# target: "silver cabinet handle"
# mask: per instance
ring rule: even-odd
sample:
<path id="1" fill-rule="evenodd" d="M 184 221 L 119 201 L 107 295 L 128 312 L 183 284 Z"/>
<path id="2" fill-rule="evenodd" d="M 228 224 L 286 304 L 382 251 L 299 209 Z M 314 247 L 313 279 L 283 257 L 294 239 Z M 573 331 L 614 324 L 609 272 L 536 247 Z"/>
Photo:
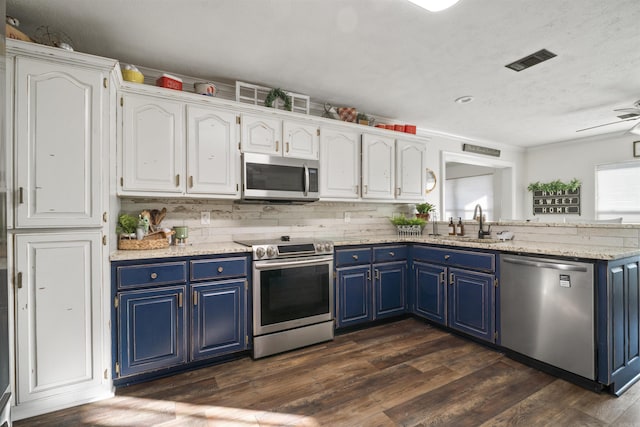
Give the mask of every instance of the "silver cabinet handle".
<path id="1" fill-rule="evenodd" d="M 224 269 L 222 268 L 224 267 L 220 266 L 217 268 L 217 272 L 220 273 L 222 273 Z"/>
<path id="2" fill-rule="evenodd" d="M 367 194 L 368 192 L 368 185 L 364 185 L 364 194 Z"/>
<path id="3" fill-rule="evenodd" d="M 286 152 L 289 153 L 289 142 L 287 142 L 286 145 Z"/>
<path id="4" fill-rule="evenodd" d="M 24 203 L 24 199 L 23 195 L 24 191 L 23 192 L 23 187 L 19 187 L 19 204 L 23 204 Z"/>
<path id="5" fill-rule="evenodd" d="M 275 151 L 278 152 L 279 150 L 279 141 L 275 141 L 276 146 Z"/>
<path id="6" fill-rule="evenodd" d="M 352 257 L 354 260 L 358 260 L 358 255 L 352 255 Z"/>
<path id="7" fill-rule="evenodd" d="M 355 188 L 355 194 L 359 194 L 359 185 L 356 185 Z"/>
<path id="8" fill-rule="evenodd" d="M 380 273 L 378 269 L 375 269 L 375 279 L 379 280 L 380 278 Z"/>
<path id="9" fill-rule="evenodd" d="M 193 188 L 193 176 L 190 176 L 189 179 L 189 187 L 192 188 Z"/>
<path id="10" fill-rule="evenodd" d="M 177 188 L 180 184 L 180 174 L 177 174 L 176 177 L 176 186 Z"/>
<path id="11" fill-rule="evenodd" d="M 392 258 L 393 257 L 395 256 L 395 253 L 392 251 L 390 251 L 389 254 Z"/>
<path id="12" fill-rule="evenodd" d="M 158 275 L 158 274 L 154 272 L 153 273 L 152 272 L 150 276 L 151 278 L 152 279 L 157 279 Z"/>

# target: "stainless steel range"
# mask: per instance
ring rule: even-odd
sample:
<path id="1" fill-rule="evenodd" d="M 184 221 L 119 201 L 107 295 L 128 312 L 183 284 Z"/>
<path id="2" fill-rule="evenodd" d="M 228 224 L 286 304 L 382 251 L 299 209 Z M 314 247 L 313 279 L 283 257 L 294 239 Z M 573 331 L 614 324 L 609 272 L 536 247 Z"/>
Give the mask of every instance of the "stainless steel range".
<path id="1" fill-rule="evenodd" d="M 236 241 L 236 242 L 253 248 L 253 357 L 258 358 L 333 339 L 334 334 L 333 255 L 333 242 L 314 240 L 291 240 L 285 235 L 278 240 Z"/>

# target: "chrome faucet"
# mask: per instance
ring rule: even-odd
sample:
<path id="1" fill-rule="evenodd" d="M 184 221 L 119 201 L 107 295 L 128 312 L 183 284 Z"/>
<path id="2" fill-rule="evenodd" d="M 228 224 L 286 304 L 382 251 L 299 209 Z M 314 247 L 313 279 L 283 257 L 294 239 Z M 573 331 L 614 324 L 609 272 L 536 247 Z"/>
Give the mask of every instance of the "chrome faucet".
<path id="1" fill-rule="evenodd" d="M 478 239 L 482 239 L 486 236 L 490 236 L 490 229 L 491 225 L 488 226 L 487 231 L 484 231 L 483 226 L 483 217 L 482 208 L 480 204 L 477 204 L 474 209 L 473 219 L 478 220 L 479 224 Z M 478 216 L 478 212 L 479 210 L 479 214 Z"/>

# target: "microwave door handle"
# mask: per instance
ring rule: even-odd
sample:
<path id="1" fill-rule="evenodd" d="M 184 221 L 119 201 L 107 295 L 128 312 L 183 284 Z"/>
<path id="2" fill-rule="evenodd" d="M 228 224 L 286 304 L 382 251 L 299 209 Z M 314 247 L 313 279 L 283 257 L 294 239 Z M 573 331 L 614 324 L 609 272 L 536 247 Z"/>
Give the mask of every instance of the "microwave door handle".
<path id="1" fill-rule="evenodd" d="M 309 169 L 307 165 L 305 164 L 303 165 L 304 169 L 304 176 L 305 180 L 304 185 L 304 195 L 305 197 L 308 195 L 309 189 L 309 183 L 310 179 L 309 174 Z"/>

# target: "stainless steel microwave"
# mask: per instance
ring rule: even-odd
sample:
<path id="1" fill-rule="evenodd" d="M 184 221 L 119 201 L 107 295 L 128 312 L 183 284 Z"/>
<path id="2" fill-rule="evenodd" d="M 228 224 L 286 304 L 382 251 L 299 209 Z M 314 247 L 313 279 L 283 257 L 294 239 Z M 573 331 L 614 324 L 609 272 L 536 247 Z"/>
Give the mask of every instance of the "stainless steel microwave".
<path id="1" fill-rule="evenodd" d="M 319 199 L 319 164 L 318 160 L 299 159 L 266 155 L 267 154 L 243 153 L 242 158 L 242 200 L 265 200 L 298 202 L 302 201 L 309 202 Z"/>

